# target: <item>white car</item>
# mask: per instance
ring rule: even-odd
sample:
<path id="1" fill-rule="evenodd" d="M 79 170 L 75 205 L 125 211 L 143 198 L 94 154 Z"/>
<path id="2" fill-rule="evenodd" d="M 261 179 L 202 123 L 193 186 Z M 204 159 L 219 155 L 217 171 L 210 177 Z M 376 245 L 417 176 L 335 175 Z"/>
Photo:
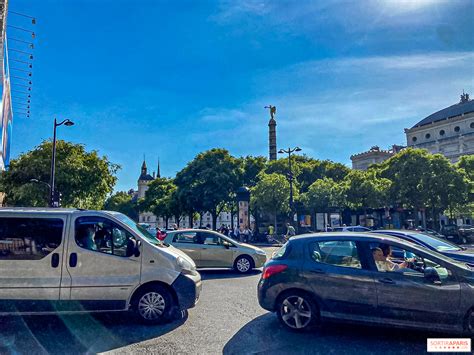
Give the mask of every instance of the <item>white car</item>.
<path id="1" fill-rule="evenodd" d="M 197 301 L 201 288 L 201 278 L 192 259 L 176 248 L 167 247 L 126 216 L 117 212 L 51 208 L 0 208 L 0 315 L 13 313 L 20 314 L 53 313 L 58 312 L 121 311 L 134 310 L 139 319 L 146 323 L 158 323 L 169 319 L 175 311 L 193 307 Z"/>

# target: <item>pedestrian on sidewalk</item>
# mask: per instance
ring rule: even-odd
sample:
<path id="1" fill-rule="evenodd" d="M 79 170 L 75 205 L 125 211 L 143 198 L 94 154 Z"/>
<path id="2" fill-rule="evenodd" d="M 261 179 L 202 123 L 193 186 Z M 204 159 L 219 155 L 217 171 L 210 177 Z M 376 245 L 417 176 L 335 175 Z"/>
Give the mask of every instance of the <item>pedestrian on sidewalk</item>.
<path id="1" fill-rule="evenodd" d="M 295 236 L 296 235 L 295 228 L 289 223 L 286 224 L 287 228 L 287 231 L 285 237 L 286 241 L 287 240 L 293 236 Z"/>

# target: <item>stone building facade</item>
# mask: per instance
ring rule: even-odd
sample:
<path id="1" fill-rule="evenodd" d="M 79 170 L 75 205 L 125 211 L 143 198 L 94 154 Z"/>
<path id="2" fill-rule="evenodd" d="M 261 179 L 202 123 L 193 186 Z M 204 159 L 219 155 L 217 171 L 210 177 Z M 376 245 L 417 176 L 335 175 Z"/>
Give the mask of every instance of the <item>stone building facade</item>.
<path id="1" fill-rule="evenodd" d="M 436 112 L 426 117 L 411 128 L 405 130 L 408 147 L 423 148 L 434 154 L 439 153 L 444 155 L 453 163 L 459 160 L 459 156 L 474 154 L 474 100 L 469 99 L 469 94 L 462 93 L 460 102 Z"/>
<path id="2" fill-rule="evenodd" d="M 380 163 L 384 161 L 400 151 L 404 147 L 396 145 L 393 145 L 391 149 L 387 150 L 381 150 L 378 146 L 374 146 L 369 150 L 365 152 L 359 153 L 351 156 L 350 158 L 352 162 L 352 169 L 359 170 L 367 170 L 370 165 Z"/>

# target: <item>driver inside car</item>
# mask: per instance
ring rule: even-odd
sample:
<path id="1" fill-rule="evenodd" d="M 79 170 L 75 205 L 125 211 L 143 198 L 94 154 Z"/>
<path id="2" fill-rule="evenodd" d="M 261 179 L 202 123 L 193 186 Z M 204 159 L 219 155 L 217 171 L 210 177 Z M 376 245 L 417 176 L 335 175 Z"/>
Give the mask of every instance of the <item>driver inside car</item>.
<path id="1" fill-rule="evenodd" d="M 407 260 L 400 264 L 395 263 L 388 258 L 388 254 L 387 256 L 380 247 L 377 247 L 372 249 L 374 260 L 377 267 L 378 271 L 398 271 L 403 269 L 407 269 L 409 266 L 409 262 L 411 262 Z"/>

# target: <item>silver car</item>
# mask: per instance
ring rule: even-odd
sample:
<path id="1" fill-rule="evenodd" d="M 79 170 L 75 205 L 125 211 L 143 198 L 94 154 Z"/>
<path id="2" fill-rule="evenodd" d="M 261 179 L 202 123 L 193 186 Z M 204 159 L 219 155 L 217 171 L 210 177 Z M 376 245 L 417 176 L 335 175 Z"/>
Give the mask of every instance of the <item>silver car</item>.
<path id="1" fill-rule="evenodd" d="M 166 237 L 163 242 L 171 245 L 179 249 L 184 252 L 192 258 L 198 268 L 232 268 L 241 273 L 246 273 L 250 271 L 254 268 L 259 268 L 263 266 L 267 259 L 265 251 L 254 246 L 238 242 L 222 234 L 210 230 L 192 229 L 186 229 L 168 232 Z"/>

